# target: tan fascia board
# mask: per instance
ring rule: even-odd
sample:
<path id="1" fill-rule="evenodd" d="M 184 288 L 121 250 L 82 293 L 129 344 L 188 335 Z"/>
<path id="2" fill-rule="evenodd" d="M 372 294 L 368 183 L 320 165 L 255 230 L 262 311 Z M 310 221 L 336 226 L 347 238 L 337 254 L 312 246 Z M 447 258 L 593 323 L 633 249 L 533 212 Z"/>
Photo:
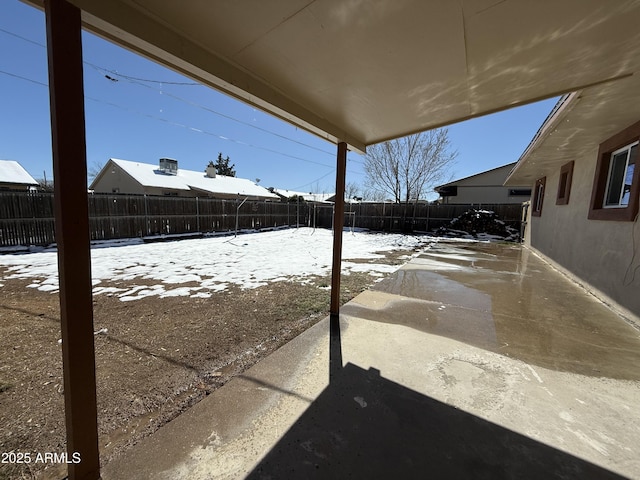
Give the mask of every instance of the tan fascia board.
<path id="1" fill-rule="evenodd" d="M 229 61 L 210 52 L 151 17 L 119 0 L 67 0 L 82 10 L 83 29 L 205 85 L 213 88 L 335 144 L 345 142 L 350 150 L 362 153 L 366 153 L 366 144 L 362 141 L 288 97 L 284 93 Z M 43 10 L 43 0 L 21 0 L 31 5 Z"/>
<path id="2" fill-rule="evenodd" d="M 505 179 L 504 186 L 509 186 L 512 180 L 528 161 L 532 154 L 536 151 L 539 146 L 543 144 L 551 133 L 555 130 L 558 125 L 575 106 L 579 100 L 583 89 L 569 93 L 567 97 L 564 101 L 550 116 L 546 118 L 521 156 Z M 516 182 L 511 185 L 516 185 Z"/>

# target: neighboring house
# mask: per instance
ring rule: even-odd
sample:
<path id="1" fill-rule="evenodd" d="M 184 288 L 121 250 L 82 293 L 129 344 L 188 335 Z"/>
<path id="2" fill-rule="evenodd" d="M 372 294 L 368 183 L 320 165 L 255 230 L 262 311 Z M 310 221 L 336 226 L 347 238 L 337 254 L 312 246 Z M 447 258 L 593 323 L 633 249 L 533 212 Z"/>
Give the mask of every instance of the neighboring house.
<path id="1" fill-rule="evenodd" d="M 0 160 L 0 191 L 12 191 L 23 192 L 36 190 L 39 184 L 34 178 L 30 176 L 27 172 L 17 161 L 7 160 Z"/>
<path id="2" fill-rule="evenodd" d="M 640 168 L 636 168 L 640 136 L 640 78 L 635 75 L 590 87 L 562 97 L 549 115 L 507 179 L 507 185 L 528 183 L 534 190 L 524 242 L 580 281 L 606 302 L 621 307 L 624 313 L 640 316 L 640 230 L 638 226 L 640 187 Z"/>
<path id="3" fill-rule="evenodd" d="M 279 200 L 278 196 L 250 180 L 229 176 L 217 175 L 215 167 L 207 167 L 206 171 L 199 172 L 190 170 L 179 169 L 177 160 L 164 158 L 160 159 L 159 165 L 155 165 L 111 158 L 106 164 L 92 182 L 89 188 L 97 193 L 117 193 L 218 198 L 225 199 L 248 198 L 252 200 Z"/>
<path id="4" fill-rule="evenodd" d="M 520 204 L 530 199 L 531 191 L 531 185 L 503 186 L 504 182 L 515 163 L 506 165 L 483 172 L 438 186 L 433 189 L 440 195 L 439 203 L 446 204 Z"/>
<path id="5" fill-rule="evenodd" d="M 335 203 L 335 193 L 308 193 L 289 190 L 283 189 L 277 189 L 270 186 L 269 191 L 270 191 L 277 195 L 283 200 L 287 200 L 294 196 L 301 197 L 306 201 L 310 202 L 323 203 Z"/>

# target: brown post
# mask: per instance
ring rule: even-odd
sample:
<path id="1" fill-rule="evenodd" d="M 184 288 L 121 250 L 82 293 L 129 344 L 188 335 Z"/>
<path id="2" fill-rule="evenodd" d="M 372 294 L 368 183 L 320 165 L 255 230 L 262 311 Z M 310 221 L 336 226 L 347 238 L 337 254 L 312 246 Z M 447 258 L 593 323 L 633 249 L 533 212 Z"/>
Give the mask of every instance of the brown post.
<path id="1" fill-rule="evenodd" d="M 97 425 L 96 387 L 89 226 L 88 209 L 84 104 L 80 10 L 65 0 L 45 0 L 53 159 L 55 220 L 59 275 L 65 408 L 69 480 L 100 479 Z"/>
<path id="2" fill-rule="evenodd" d="M 344 222 L 344 200 L 347 150 L 347 144 L 343 142 L 338 143 L 337 156 L 336 189 L 335 197 L 333 227 L 334 232 L 333 243 L 333 257 L 332 270 L 331 291 L 330 314 L 333 318 L 339 316 L 340 300 L 340 282 L 343 226 Z"/>

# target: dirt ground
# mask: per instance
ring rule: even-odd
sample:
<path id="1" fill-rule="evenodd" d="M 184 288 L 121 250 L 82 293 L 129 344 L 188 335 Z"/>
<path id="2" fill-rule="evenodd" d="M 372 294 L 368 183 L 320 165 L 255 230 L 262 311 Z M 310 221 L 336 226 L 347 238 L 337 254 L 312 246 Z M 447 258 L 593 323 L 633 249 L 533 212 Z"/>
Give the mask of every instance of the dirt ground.
<path id="1" fill-rule="evenodd" d="M 172 297 L 168 298 L 148 297 L 137 301 L 121 302 L 116 296 L 94 295 L 94 320 L 100 453 L 103 464 L 128 449 L 210 393 L 321 319 L 328 315 L 330 277 L 308 277 L 308 283 L 280 281 L 255 289 L 234 288 L 214 294 L 209 298 Z M 8 452 L 30 453 L 32 460 L 39 452 L 65 453 L 64 405 L 58 295 L 26 287 L 30 280 L 3 280 L 0 290 L 0 453 L 9 461 Z M 66 465 L 32 463 L 0 463 L 0 479 L 27 478 L 59 479 L 66 475 Z M 341 302 L 346 302 L 370 286 L 379 278 L 365 273 L 352 273 L 341 278 Z M 411 251 L 384 252 L 385 258 L 365 262 L 402 265 Z M 122 288 L 145 283 L 137 279 L 129 283 L 122 282 L 112 285 Z M 0 279 L 5 272 L 0 266 Z"/>

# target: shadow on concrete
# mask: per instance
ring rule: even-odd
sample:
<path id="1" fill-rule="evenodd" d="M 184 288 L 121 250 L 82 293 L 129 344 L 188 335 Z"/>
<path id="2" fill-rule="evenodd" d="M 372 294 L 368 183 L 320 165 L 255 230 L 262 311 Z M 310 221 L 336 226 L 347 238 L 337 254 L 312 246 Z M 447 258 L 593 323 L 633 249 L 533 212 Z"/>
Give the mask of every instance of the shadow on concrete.
<path id="1" fill-rule="evenodd" d="M 329 385 L 249 475 L 248 479 L 268 479 L 281 478 L 296 479 L 359 478 L 516 479 L 565 478 L 586 479 L 618 479 L 623 477 L 588 462 L 418 393 L 386 379 L 375 369 L 366 370 L 349 363 L 339 371 L 334 371 Z"/>
<path id="2" fill-rule="evenodd" d="M 340 324 L 339 315 L 332 314 L 330 317 L 330 327 L 329 350 L 329 378 L 330 384 L 336 378 L 338 377 L 341 372 L 343 364 L 342 355 Z"/>

